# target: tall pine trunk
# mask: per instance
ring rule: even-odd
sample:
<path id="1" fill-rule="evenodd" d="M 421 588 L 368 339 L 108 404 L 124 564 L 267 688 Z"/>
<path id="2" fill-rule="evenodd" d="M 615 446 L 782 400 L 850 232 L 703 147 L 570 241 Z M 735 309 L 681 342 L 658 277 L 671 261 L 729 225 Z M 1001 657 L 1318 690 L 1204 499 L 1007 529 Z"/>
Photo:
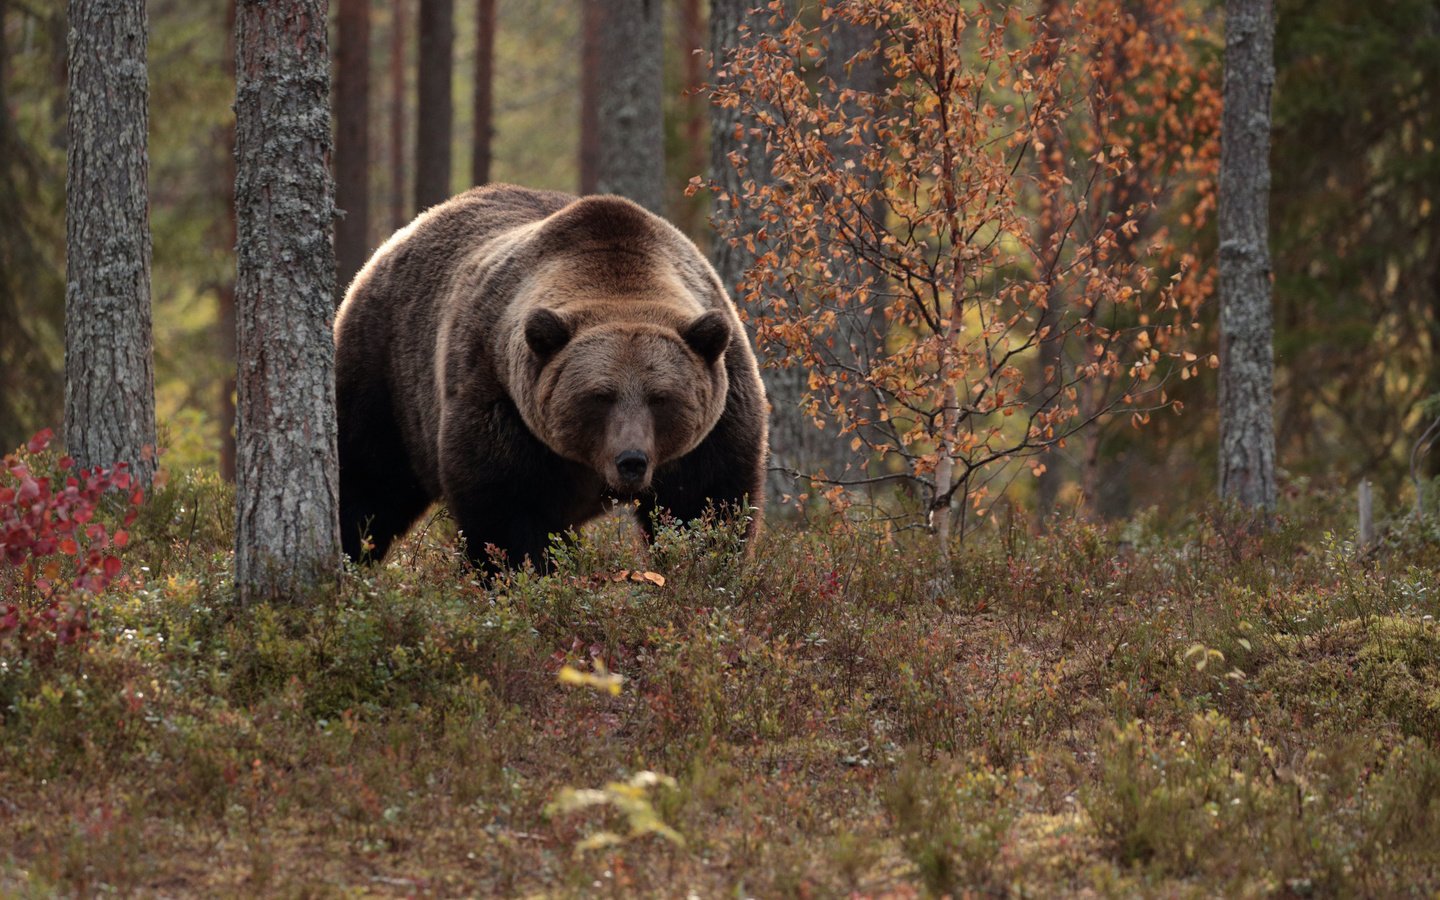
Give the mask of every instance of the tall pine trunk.
<path id="1" fill-rule="evenodd" d="M 294 597 L 336 575 L 340 561 L 334 362 L 332 335 L 335 260 L 331 240 L 334 210 L 328 158 L 331 148 L 326 0 L 241 0 L 237 20 L 237 317 L 239 352 L 237 475 L 236 582 L 241 603 Z"/>
<path id="2" fill-rule="evenodd" d="M 68 128 L 65 442 L 81 467 L 126 463 L 146 482 L 154 472 L 155 425 L 150 294 L 151 240 L 148 219 L 148 82 L 146 65 L 147 23 L 144 0 L 71 0 L 69 7 L 69 107 Z"/>
<path id="3" fill-rule="evenodd" d="M 1224 106 L 1222 123 L 1218 221 L 1220 249 L 1220 428 L 1219 479 L 1221 496 L 1249 507 L 1273 510 L 1276 498 L 1273 416 L 1273 349 L 1268 219 L 1270 185 L 1269 160 L 1271 95 L 1274 82 L 1273 53 L 1274 24 L 1272 0 L 1226 0 Z"/>
<path id="4" fill-rule="evenodd" d="M 389 70 L 390 107 L 389 112 L 389 227 L 392 231 L 401 228 L 409 219 L 405 201 L 407 184 L 405 147 L 407 134 L 406 115 L 408 95 L 406 74 L 408 6 L 406 0 L 392 0 Z"/>
<path id="5" fill-rule="evenodd" d="M 494 52 L 497 16 L 495 0 L 477 0 L 477 38 L 473 112 L 472 155 L 472 182 L 477 186 L 487 184 L 491 179 L 493 128 L 494 124 L 493 108 Z"/>
<path id="6" fill-rule="evenodd" d="M 658 215 L 664 215 L 663 47 L 662 0 L 605 0 L 601 23 L 598 68 L 598 156 L 596 192 L 625 196 Z"/>
<path id="7" fill-rule="evenodd" d="M 706 46 L 705 24 L 701 0 L 680 0 L 680 42 L 685 90 L 683 135 L 685 147 L 683 181 L 687 182 L 693 177 L 706 175 L 708 161 L 708 149 L 704 137 L 708 111 L 703 90 L 705 83 L 705 69 L 703 51 Z M 684 198 L 674 205 L 673 218 L 676 226 L 694 239 L 703 232 L 701 219 L 703 193 L 691 198 Z"/>
<path id="8" fill-rule="evenodd" d="M 236 332 L 235 279 L 233 274 L 218 287 L 218 319 L 216 332 L 217 352 L 225 364 L 220 386 L 218 411 L 220 438 L 219 464 L 221 477 L 232 484 L 235 480 L 236 458 L 235 428 L 236 424 Z M 234 119 L 229 117 L 218 132 L 222 162 L 221 182 L 216 188 L 226 199 L 226 215 L 222 221 L 221 233 L 225 252 L 233 252 L 236 244 L 236 211 L 234 191 L 236 177 L 235 156 L 236 137 Z M 234 81 L 236 74 L 236 64 L 234 35 L 236 19 L 236 0 L 226 0 L 226 36 L 224 64 L 227 75 Z"/>
<path id="9" fill-rule="evenodd" d="M 580 105 L 579 140 L 579 193 L 584 194 L 595 194 L 598 176 L 600 149 L 599 109 L 602 26 L 607 0 L 580 0 L 582 20 L 581 25 L 581 56 L 579 82 Z"/>
<path id="10" fill-rule="evenodd" d="M 717 235 L 711 259 L 730 296 L 753 317 L 761 312 L 751 307 L 740 286 L 745 274 L 765 248 L 756 244 L 753 250 L 745 244 L 763 228 L 757 213 L 742 199 L 746 180 L 762 184 L 769 178 L 769 163 L 764 154 L 763 137 L 753 133 L 758 125 L 738 107 L 710 106 L 711 180 L 720 188 L 714 199 L 718 215 L 734 222 L 734 230 Z M 800 413 L 800 399 L 805 389 L 804 372 L 797 367 L 791 369 L 763 367 L 762 376 L 772 408 L 769 431 L 771 467 L 767 480 L 767 495 L 780 501 L 796 492 L 798 487 L 790 472 L 800 469 L 796 452 L 807 424 Z M 712 0 L 710 15 L 710 49 L 715 81 L 723 81 L 718 69 L 728 63 L 736 48 L 765 32 L 771 15 L 752 0 Z M 757 347 L 762 365 L 771 354 L 765 346 Z"/>
<path id="11" fill-rule="evenodd" d="M 415 167 L 415 207 L 422 211 L 449 198 L 451 194 L 453 116 L 453 94 L 452 87 L 454 32 L 453 0 L 420 0 L 419 17 L 418 91 Z"/>
<path id="12" fill-rule="evenodd" d="M 369 254 L 370 100 L 370 5 L 369 0 L 339 0 L 334 105 L 336 120 L 336 142 L 334 156 L 336 179 L 336 202 L 342 214 L 335 227 L 335 250 L 337 267 L 336 292 L 337 306 L 353 277 L 364 264 Z"/>

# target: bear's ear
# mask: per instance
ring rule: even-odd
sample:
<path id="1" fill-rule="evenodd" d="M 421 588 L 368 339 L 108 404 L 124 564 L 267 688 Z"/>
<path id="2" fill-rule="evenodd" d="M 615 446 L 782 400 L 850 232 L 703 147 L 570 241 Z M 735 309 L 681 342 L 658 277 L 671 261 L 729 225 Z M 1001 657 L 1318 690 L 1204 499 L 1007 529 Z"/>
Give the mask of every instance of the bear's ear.
<path id="1" fill-rule="evenodd" d="M 714 363 L 728 348 L 733 336 L 729 323 L 721 312 L 712 310 L 696 318 L 682 329 L 680 333 L 684 342 L 708 363 Z"/>
<path id="2" fill-rule="evenodd" d="M 530 313 L 525 322 L 525 336 L 527 344 L 536 355 L 542 359 L 547 359 L 565 346 L 572 336 L 571 326 L 566 320 L 552 310 L 541 308 Z"/>

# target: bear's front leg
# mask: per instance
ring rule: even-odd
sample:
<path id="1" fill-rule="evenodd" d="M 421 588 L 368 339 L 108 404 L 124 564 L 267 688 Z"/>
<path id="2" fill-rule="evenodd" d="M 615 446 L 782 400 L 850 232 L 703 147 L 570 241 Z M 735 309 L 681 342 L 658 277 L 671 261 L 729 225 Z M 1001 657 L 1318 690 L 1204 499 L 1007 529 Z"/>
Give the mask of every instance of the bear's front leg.
<path id="1" fill-rule="evenodd" d="M 528 558 L 538 571 L 548 571 L 549 563 L 546 553 L 550 536 L 578 524 L 569 513 L 575 504 L 570 464 L 553 453 L 525 428 L 515 408 L 506 401 L 499 401 L 475 411 L 481 415 L 448 417 L 442 424 L 440 442 L 441 481 L 445 500 L 465 537 L 467 555 L 474 565 L 493 575 L 502 567 L 522 567 Z"/>

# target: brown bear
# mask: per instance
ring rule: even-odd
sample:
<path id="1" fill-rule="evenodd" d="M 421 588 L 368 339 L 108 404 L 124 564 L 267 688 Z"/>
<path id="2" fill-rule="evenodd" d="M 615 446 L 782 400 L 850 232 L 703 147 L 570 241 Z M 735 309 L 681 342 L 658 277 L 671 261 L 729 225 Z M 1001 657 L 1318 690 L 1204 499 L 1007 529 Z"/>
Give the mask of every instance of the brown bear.
<path id="1" fill-rule="evenodd" d="M 648 537 L 657 509 L 691 521 L 708 507 L 746 511 L 752 537 L 759 523 L 767 442 L 767 406 L 758 368 L 734 306 L 699 249 L 672 225 L 627 200 L 494 185 L 469 191 L 421 214 L 380 248 L 353 281 L 335 320 L 342 541 L 346 553 L 359 561 L 366 536 L 370 558 L 378 561 L 434 500 L 443 498 L 464 534 L 470 559 L 488 568 L 491 545 L 513 566 L 528 560 L 543 568 L 548 536 L 579 526 L 618 501 L 638 501 L 637 516 Z"/>

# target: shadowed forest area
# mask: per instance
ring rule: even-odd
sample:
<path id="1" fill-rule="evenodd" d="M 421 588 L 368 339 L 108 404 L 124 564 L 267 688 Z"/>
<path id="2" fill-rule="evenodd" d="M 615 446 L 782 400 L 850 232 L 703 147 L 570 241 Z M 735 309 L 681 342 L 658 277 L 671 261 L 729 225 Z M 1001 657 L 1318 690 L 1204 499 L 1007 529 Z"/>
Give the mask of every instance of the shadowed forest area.
<path id="1" fill-rule="evenodd" d="M 1097 0 L 1093 3 L 906 0 L 270 0 L 0 0 L 0 563 L 0 894 L 185 896 L 1284 897 L 1434 896 L 1440 882 L 1440 9 L 1434 0 Z M 771 403 L 764 503 L 680 522 L 659 511 L 650 543 L 622 509 L 550 542 L 546 559 L 485 559 L 439 502 L 377 562 L 344 559 L 339 547 L 333 318 L 349 283 L 390 235 L 445 198 L 490 183 L 626 197 L 671 221 L 706 257 L 739 310 Z"/>

